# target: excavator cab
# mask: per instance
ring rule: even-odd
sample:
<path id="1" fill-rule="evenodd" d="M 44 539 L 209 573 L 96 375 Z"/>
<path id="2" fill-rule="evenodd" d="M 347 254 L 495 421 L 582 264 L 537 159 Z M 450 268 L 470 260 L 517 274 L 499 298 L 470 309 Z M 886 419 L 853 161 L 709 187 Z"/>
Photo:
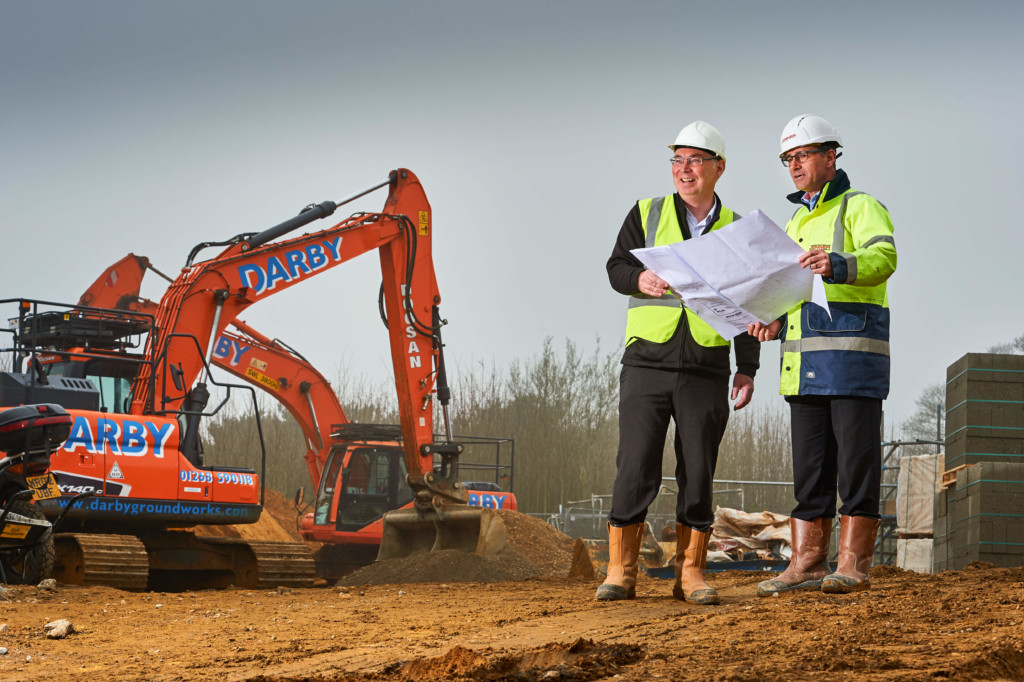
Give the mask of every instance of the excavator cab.
<path id="1" fill-rule="evenodd" d="M 359 444 L 335 445 L 328 457 L 315 503 L 315 524 L 319 526 L 333 525 L 336 530 L 344 532 L 356 532 L 381 519 L 386 511 L 407 506 L 413 501 L 413 493 L 406 481 L 406 469 L 403 449 L 393 446 Z"/>

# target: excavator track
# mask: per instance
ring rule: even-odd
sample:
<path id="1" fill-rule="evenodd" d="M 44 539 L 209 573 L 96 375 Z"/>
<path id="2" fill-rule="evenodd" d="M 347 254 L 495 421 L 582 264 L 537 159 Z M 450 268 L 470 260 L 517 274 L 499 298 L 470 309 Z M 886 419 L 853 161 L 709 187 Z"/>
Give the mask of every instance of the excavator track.
<path id="1" fill-rule="evenodd" d="M 54 577 L 58 582 L 76 585 L 101 585 L 129 591 L 142 591 L 146 589 L 148 580 L 149 562 L 146 548 L 136 536 L 104 534 L 59 533 L 54 535 L 56 557 L 55 558 Z"/>
<path id="2" fill-rule="evenodd" d="M 223 587 L 229 584 L 246 588 L 311 587 L 316 579 L 313 555 L 304 544 L 274 541 L 266 541 L 204 536 L 196 539 L 203 552 L 202 565 L 195 563 L 188 568 L 203 569 L 212 579 L 215 574 L 212 569 L 221 568 L 221 583 L 211 580 L 203 587 Z M 182 578 L 194 581 L 201 579 L 201 573 L 183 571 L 184 566 L 176 566 L 174 572 Z"/>
<path id="3" fill-rule="evenodd" d="M 61 583 L 77 585 L 99 585 L 134 591 L 149 589 L 175 590 L 221 588 L 231 585 L 250 588 L 311 587 L 316 579 L 314 558 L 304 544 L 272 541 L 248 541 L 235 538 L 197 537 L 191 533 L 168 532 L 138 536 L 104 534 L 68 533 L 54 535 L 56 554 L 54 577 Z"/>
<path id="4" fill-rule="evenodd" d="M 257 567 L 257 588 L 274 588 L 279 586 L 292 587 L 311 587 L 316 578 L 315 562 L 312 554 L 304 544 L 251 540 L 247 543 L 255 556 Z"/>

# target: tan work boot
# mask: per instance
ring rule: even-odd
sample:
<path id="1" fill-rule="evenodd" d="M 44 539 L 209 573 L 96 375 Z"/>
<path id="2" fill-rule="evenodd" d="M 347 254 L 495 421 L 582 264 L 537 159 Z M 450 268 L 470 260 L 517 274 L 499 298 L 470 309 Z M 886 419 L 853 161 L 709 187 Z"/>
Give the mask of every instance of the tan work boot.
<path id="1" fill-rule="evenodd" d="M 828 549 L 831 535 L 832 519 L 822 517 L 809 521 L 790 517 L 790 524 L 793 552 L 789 565 L 784 572 L 772 579 L 762 581 L 757 588 L 757 595 L 762 596 L 769 596 L 788 591 L 820 588 L 823 578 L 831 573 L 827 560 Z"/>
<path id="2" fill-rule="evenodd" d="M 616 527 L 608 523 L 609 541 L 609 559 L 606 579 L 598 589 L 595 598 L 599 600 L 615 600 L 634 599 L 638 568 L 638 562 L 644 525 L 640 523 L 622 527 Z"/>
<path id="3" fill-rule="evenodd" d="M 674 565 L 676 580 L 673 590 L 673 596 L 695 604 L 710 605 L 720 604 L 720 598 L 716 590 L 705 582 L 704 575 L 706 564 L 707 548 L 711 537 L 711 532 L 700 532 L 682 524 L 676 524 L 677 544 Z"/>
<path id="4" fill-rule="evenodd" d="M 864 517 L 841 516 L 840 545 L 836 571 L 823 579 L 821 587 L 823 593 L 842 594 L 866 590 L 870 588 L 870 580 L 869 573 L 873 557 L 875 540 L 881 520 Z"/>

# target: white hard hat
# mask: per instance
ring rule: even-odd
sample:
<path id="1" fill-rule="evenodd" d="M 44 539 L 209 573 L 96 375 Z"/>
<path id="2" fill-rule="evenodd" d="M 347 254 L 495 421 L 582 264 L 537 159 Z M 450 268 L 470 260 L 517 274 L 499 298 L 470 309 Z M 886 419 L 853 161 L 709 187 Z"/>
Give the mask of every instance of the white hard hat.
<path id="1" fill-rule="evenodd" d="M 826 119 L 815 115 L 800 115 L 789 121 L 783 129 L 780 139 L 781 156 L 795 148 L 807 145 L 833 142 L 841 148 L 842 142 L 839 133 L 835 127 Z"/>
<path id="2" fill-rule="evenodd" d="M 698 120 L 687 125 L 680 131 L 674 143 L 668 146 L 673 152 L 679 147 L 686 147 L 703 149 L 725 159 L 725 142 L 720 132 L 713 126 L 703 121 Z"/>

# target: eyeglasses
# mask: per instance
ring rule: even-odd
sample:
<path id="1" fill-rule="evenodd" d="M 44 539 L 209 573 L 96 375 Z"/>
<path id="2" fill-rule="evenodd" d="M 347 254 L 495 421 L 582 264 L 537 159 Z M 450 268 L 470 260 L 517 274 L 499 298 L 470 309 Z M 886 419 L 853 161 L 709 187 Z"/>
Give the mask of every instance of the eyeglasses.
<path id="1" fill-rule="evenodd" d="M 828 149 L 819 149 L 815 150 L 803 150 L 796 153 L 787 155 L 780 157 L 781 162 L 785 167 L 789 167 L 794 160 L 795 160 L 802 164 L 807 161 L 808 157 L 812 154 L 825 153 Z"/>
<path id="2" fill-rule="evenodd" d="M 698 167 L 702 166 L 705 161 L 716 161 L 722 157 L 716 156 L 709 157 L 691 156 L 686 157 L 682 156 L 674 156 L 669 159 L 672 165 L 682 167 L 688 164 Z"/>

